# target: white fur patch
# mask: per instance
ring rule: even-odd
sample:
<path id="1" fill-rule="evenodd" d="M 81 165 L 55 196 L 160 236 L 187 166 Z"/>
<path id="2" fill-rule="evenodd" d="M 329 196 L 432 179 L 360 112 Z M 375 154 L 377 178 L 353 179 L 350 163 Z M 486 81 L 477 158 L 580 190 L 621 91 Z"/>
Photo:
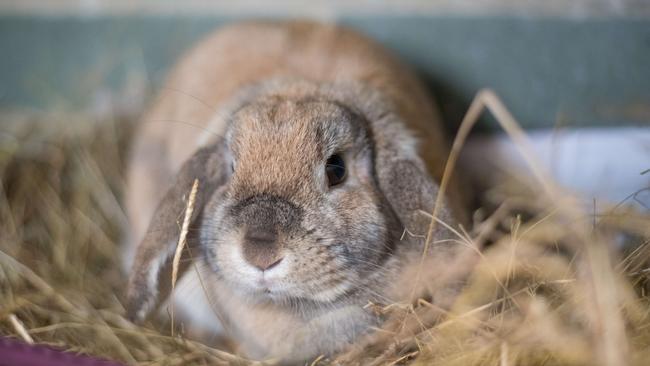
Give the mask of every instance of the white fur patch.
<path id="1" fill-rule="evenodd" d="M 172 297 L 161 309 L 163 316 L 167 316 L 169 301 L 174 301 L 174 305 L 175 317 L 186 323 L 185 327 L 187 330 L 187 323 L 191 324 L 192 328 L 199 328 L 202 332 L 211 333 L 215 335 L 224 333 L 224 329 L 217 314 L 217 310 L 212 304 L 203 287 L 208 282 L 206 278 L 199 278 L 196 268 L 192 267 L 178 280 Z"/>

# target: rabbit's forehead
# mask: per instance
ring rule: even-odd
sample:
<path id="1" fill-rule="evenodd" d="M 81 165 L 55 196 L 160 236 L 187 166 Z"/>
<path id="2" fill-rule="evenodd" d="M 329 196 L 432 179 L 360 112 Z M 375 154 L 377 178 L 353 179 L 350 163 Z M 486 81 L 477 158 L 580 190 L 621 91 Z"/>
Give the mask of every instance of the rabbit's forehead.
<path id="1" fill-rule="evenodd" d="M 263 156 L 270 156 L 299 158 L 296 153 L 305 158 L 320 159 L 331 154 L 334 150 L 343 148 L 350 144 L 353 138 L 353 118 L 344 107 L 327 101 L 311 100 L 280 100 L 272 102 L 261 103 L 241 109 L 233 120 L 230 143 L 234 153 L 241 159 L 246 154 L 247 160 L 255 161 L 255 155 L 259 153 L 268 154 Z"/>
<path id="2" fill-rule="evenodd" d="M 306 190 L 314 180 L 314 172 L 323 165 L 325 159 L 331 154 L 352 144 L 352 122 L 345 109 L 332 103 L 316 100 L 314 101 L 282 101 L 260 104 L 241 109 L 233 118 L 229 140 L 233 156 L 236 161 L 236 173 L 233 178 L 233 185 L 239 189 L 257 192 L 281 191 L 286 194 L 288 190 L 295 190 L 297 186 L 303 186 Z"/>

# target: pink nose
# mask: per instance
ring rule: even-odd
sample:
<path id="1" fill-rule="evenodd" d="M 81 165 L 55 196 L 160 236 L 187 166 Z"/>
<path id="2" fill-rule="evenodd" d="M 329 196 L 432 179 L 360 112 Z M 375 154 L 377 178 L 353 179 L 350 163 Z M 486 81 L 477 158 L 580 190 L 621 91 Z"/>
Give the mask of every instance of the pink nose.
<path id="1" fill-rule="evenodd" d="M 251 228 L 245 233 L 244 239 L 251 244 L 258 246 L 273 246 L 277 238 L 277 234 L 275 231 L 256 228 Z"/>
<path id="2" fill-rule="evenodd" d="M 277 234 L 275 231 L 255 229 L 249 229 L 244 236 L 243 249 L 244 258 L 251 264 L 262 271 L 268 270 L 277 265 L 281 262 L 283 258 L 280 252 L 278 243 L 277 242 Z"/>
<path id="3" fill-rule="evenodd" d="M 269 270 L 270 269 L 278 265 L 283 259 L 283 256 L 275 261 L 269 264 L 266 264 L 269 262 L 255 263 L 253 264 L 254 266 L 263 271 Z"/>
<path id="4" fill-rule="evenodd" d="M 252 265 L 262 271 L 269 270 L 274 267 L 281 263 L 283 259 L 283 257 L 278 258 L 274 253 L 265 253 L 258 255 L 253 255 L 245 256 L 246 260 Z"/>

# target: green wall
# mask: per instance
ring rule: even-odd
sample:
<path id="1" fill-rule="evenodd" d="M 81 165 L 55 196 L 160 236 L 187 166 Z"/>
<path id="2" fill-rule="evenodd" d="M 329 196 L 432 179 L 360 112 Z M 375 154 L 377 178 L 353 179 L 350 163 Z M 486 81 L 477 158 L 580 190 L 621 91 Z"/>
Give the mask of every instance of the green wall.
<path id="1" fill-rule="evenodd" d="M 564 125 L 650 125 L 650 19 L 583 19 L 438 16 L 417 17 L 356 16 L 340 18 L 341 22 L 362 30 L 397 52 L 418 68 L 440 99 L 448 124 L 455 125 L 475 93 L 482 87 L 494 88 L 519 120 L 530 128 Z M 147 95 L 161 85 L 166 70 L 199 36 L 232 19 L 190 16 L 121 16 L 84 18 L 70 17 L 0 16 L 0 111 L 14 108 L 81 110 L 95 103 L 99 95 L 112 95 L 115 100 L 121 99 L 126 85 L 146 85 Z M 483 127 L 492 128 L 493 124 L 488 121 Z"/>

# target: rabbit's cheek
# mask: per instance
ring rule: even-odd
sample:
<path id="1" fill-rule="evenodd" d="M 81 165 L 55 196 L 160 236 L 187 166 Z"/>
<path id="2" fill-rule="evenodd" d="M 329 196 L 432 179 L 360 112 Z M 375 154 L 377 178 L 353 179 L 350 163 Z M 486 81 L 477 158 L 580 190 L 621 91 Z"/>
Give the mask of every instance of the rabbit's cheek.
<path id="1" fill-rule="evenodd" d="M 352 285 L 349 281 L 340 278 L 336 278 L 326 282 L 327 286 L 326 288 L 316 292 L 312 295 L 312 299 L 321 302 L 332 302 L 334 301 L 351 289 Z"/>

